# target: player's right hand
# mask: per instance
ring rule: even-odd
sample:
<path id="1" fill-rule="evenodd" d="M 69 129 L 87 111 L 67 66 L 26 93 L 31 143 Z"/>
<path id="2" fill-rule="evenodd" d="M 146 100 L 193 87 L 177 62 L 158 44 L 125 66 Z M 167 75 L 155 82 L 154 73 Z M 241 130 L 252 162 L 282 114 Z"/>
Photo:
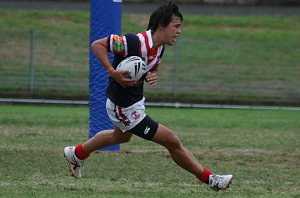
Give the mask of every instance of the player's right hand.
<path id="1" fill-rule="evenodd" d="M 129 74 L 129 71 L 127 70 L 112 70 L 114 71 L 110 72 L 110 76 L 115 80 L 123 87 L 125 88 L 131 86 L 135 86 L 137 82 L 135 81 L 137 80 L 129 79 L 125 77 L 128 72 Z"/>

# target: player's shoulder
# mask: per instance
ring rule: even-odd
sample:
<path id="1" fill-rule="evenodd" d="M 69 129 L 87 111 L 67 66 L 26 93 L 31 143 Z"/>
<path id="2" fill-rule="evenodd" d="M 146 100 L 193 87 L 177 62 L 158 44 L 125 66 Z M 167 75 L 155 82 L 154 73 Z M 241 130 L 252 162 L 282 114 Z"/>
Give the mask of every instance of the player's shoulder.
<path id="1" fill-rule="evenodd" d="M 137 34 L 131 33 L 127 33 L 123 35 L 125 36 L 127 41 L 130 42 L 139 42 L 139 40 L 137 36 Z"/>
<path id="2" fill-rule="evenodd" d="M 139 40 L 137 36 L 135 36 L 137 35 L 132 33 L 128 33 L 124 35 L 126 37 L 127 47 L 128 51 L 127 56 L 139 56 L 140 54 L 140 47 L 141 45 Z"/>

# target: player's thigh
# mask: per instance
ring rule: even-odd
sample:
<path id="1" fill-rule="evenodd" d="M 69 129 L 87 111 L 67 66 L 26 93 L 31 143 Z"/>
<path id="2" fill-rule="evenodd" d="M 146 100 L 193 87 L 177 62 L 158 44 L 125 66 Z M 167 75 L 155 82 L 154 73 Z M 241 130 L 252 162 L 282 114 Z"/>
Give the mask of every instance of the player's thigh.
<path id="1" fill-rule="evenodd" d="M 138 124 L 128 131 L 129 132 L 138 136 L 146 140 L 151 140 L 157 131 L 159 123 L 158 123 L 151 118 L 150 116 L 146 115 Z"/>

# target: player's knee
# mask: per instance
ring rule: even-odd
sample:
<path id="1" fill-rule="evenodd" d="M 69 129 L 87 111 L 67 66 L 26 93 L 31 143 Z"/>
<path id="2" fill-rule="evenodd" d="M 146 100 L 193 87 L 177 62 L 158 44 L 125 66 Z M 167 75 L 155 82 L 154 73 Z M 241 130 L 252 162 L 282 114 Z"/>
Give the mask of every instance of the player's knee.
<path id="1" fill-rule="evenodd" d="M 170 134 L 168 138 L 167 138 L 164 146 L 169 150 L 171 150 L 180 149 L 182 146 L 181 142 L 178 137 L 174 134 L 172 134 L 174 133 Z"/>
<path id="2" fill-rule="evenodd" d="M 129 142 L 131 139 L 131 135 L 113 135 L 112 137 L 114 142 L 117 144 L 120 144 Z"/>
<path id="3" fill-rule="evenodd" d="M 120 139 L 120 143 L 126 143 L 130 141 L 131 140 L 131 136 L 127 137 L 125 137 Z"/>

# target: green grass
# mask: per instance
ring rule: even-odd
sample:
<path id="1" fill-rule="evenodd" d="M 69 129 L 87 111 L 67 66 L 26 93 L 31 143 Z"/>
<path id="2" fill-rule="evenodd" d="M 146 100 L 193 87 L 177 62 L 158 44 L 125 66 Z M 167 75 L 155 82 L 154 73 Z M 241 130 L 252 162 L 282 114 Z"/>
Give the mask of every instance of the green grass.
<path id="1" fill-rule="evenodd" d="M 202 164 L 220 173 L 232 173 L 236 176 L 230 191 L 216 193 L 212 191 L 205 185 L 199 184 L 194 176 L 179 168 L 170 158 L 165 149 L 158 145 L 134 137 L 130 143 L 122 145 L 121 151 L 116 153 L 100 152 L 93 154 L 85 163 L 82 179 L 77 180 L 70 177 L 67 165 L 62 156 L 62 151 L 65 146 L 78 144 L 86 140 L 88 135 L 88 107 L 5 106 L 1 105 L 0 110 L 0 144 L 1 149 L 0 158 L 1 162 L 0 171 L 0 197 L 152 197 L 188 197 L 271 197 L 299 197 L 300 152 L 299 148 L 300 140 L 300 113 L 296 111 L 272 110 L 244 110 L 188 109 L 152 108 L 147 109 L 148 114 L 163 124 L 170 127 L 177 134 L 184 144 Z"/>
<path id="2" fill-rule="evenodd" d="M 182 35 L 179 40 L 179 76 L 177 101 L 182 100 L 188 95 L 199 100 L 204 99 L 266 100 L 283 101 L 299 101 L 299 86 L 300 82 L 298 77 L 300 72 L 299 58 L 300 50 L 300 24 L 299 16 L 241 16 L 237 17 L 219 16 L 207 16 L 185 15 L 182 30 Z M 36 33 L 35 88 L 35 95 L 43 95 L 55 97 L 52 93 L 60 96 L 69 95 L 75 95 L 87 98 L 88 94 L 89 60 L 89 11 L 33 10 L 18 10 L 0 9 L 0 59 L 0 77 L 1 81 L 0 90 L 4 93 L 9 92 L 21 95 L 27 91 L 29 86 L 29 34 L 31 27 L 35 28 Z M 172 96 L 174 47 L 167 47 L 160 68 L 159 85 L 154 89 L 145 88 L 149 97 L 154 96 Z M 124 13 L 122 19 L 122 33 L 144 31 L 147 26 L 149 16 L 144 14 L 128 14 Z"/>

